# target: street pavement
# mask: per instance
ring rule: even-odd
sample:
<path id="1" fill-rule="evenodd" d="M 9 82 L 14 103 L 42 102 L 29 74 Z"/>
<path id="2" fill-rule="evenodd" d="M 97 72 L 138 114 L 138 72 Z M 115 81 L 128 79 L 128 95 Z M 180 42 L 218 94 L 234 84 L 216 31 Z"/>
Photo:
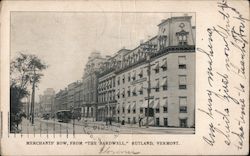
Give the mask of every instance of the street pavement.
<path id="1" fill-rule="evenodd" d="M 33 126 L 28 119 L 23 118 L 23 122 L 19 125 L 19 129 L 21 129 L 21 133 L 24 134 L 89 134 L 87 133 L 96 134 L 194 134 L 194 128 L 181 128 L 159 127 L 155 127 L 149 126 L 147 129 L 145 126 L 139 127 L 139 125 L 137 124 L 129 124 L 121 125 L 118 123 L 112 123 L 112 125 L 108 125 L 107 126 L 105 122 L 95 122 L 91 119 L 87 120 L 86 119 L 78 121 L 78 120 L 73 121 L 73 120 L 69 123 L 65 123 L 59 122 L 54 119 L 48 120 L 44 120 L 40 118 L 35 118 Z"/>

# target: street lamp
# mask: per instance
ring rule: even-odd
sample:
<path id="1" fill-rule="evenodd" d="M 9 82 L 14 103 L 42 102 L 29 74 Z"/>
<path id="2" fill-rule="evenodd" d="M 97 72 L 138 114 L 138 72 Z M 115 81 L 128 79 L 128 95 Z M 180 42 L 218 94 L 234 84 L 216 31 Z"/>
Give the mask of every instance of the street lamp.
<path id="1" fill-rule="evenodd" d="M 154 44 L 147 42 L 148 43 L 143 43 L 141 44 L 143 52 L 147 53 L 148 70 L 148 85 L 147 92 L 148 96 L 147 94 L 148 99 L 147 97 L 148 102 L 147 107 L 147 113 L 146 124 L 146 128 L 148 128 L 149 122 L 149 108 L 150 100 L 151 84 L 150 80 L 151 72 L 151 55 L 157 50 L 157 46 L 158 45 Z"/>

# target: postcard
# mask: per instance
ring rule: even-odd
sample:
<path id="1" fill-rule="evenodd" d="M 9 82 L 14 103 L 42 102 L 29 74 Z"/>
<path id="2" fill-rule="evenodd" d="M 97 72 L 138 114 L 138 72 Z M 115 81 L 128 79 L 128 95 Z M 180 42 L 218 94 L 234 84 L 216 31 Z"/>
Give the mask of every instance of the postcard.
<path id="1" fill-rule="evenodd" d="M 229 0 L 197 1 L 193 0 L 178 1 L 164 0 L 159 1 L 147 0 L 107 0 L 103 1 L 67 0 L 35 1 L 37 0 L 17 1 L 6 0 L 1 3 L 1 99 L 0 127 L 1 133 L 0 155 L 248 155 L 249 151 L 249 18 L 249 2 L 244 0 L 237 1 Z"/>

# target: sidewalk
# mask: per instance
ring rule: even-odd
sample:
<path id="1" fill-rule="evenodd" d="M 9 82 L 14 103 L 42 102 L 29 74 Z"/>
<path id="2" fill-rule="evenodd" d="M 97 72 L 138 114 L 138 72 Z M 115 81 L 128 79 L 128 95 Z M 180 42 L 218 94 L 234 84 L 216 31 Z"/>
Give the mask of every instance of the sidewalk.
<path id="1" fill-rule="evenodd" d="M 194 128 L 188 128 L 172 127 L 162 127 L 150 126 L 147 128 L 145 127 L 147 126 L 141 126 L 140 128 L 138 123 L 136 124 L 129 124 L 121 125 L 121 123 L 112 122 L 112 125 L 111 126 L 121 127 L 130 128 L 147 129 L 157 130 L 175 130 L 190 131 L 194 131 Z M 93 119 L 81 119 L 80 121 L 76 120 L 75 121 L 75 125 L 79 125 L 83 126 L 84 124 L 93 125 L 99 125 L 106 126 L 106 123 L 107 122 L 101 121 L 93 121 Z M 70 123 L 73 124 L 73 120 L 72 119 Z M 109 123 L 107 126 L 110 126 Z"/>

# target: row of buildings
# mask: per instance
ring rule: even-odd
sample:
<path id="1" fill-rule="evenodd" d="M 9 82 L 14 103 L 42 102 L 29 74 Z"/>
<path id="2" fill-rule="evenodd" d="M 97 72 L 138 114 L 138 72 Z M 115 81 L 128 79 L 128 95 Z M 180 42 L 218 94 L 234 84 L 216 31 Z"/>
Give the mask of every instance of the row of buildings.
<path id="1" fill-rule="evenodd" d="M 121 49 L 112 56 L 102 56 L 100 52 L 92 52 L 84 69 L 82 80 L 70 84 L 64 89 L 55 94 L 53 111 L 65 109 L 71 109 L 78 110 L 83 118 L 92 118 L 96 121 L 105 121 L 109 118 L 116 122 L 124 121 L 130 124 L 136 124 L 140 121 L 144 126 L 148 119 L 148 124 L 154 126 L 191 127 L 195 126 L 195 70 L 195 26 L 191 26 L 191 16 L 182 16 L 180 17 L 172 17 L 162 21 L 158 26 L 158 34 L 144 42 L 141 42 L 138 46 L 133 49 Z"/>

